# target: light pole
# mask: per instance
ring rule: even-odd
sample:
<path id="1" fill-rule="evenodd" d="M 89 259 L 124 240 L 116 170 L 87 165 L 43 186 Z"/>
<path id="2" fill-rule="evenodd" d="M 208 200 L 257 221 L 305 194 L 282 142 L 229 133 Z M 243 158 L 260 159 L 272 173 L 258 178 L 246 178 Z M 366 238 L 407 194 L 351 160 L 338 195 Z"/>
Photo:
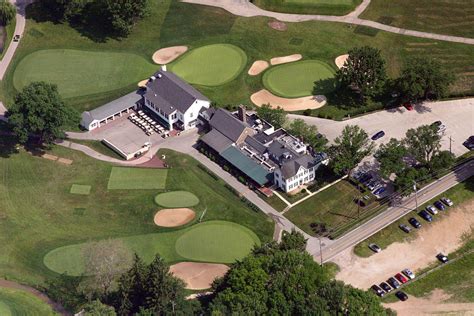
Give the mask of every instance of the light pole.
<path id="1" fill-rule="evenodd" d="M 323 259 L 322 246 L 321 237 L 319 236 L 317 237 L 319 242 L 320 256 L 320 265 L 322 268 L 323 264 Z"/>

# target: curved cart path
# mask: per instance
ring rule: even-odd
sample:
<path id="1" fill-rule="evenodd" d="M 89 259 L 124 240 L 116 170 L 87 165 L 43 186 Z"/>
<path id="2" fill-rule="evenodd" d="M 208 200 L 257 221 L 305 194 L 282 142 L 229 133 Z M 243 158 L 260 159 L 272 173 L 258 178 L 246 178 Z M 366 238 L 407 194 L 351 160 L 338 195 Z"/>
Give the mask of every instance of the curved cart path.
<path id="1" fill-rule="evenodd" d="M 287 22 L 296 22 L 309 21 L 313 20 L 345 23 L 366 26 L 392 33 L 430 39 L 474 45 L 474 39 L 461 37 L 444 35 L 405 29 L 390 26 L 373 21 L 362 19 L 358 17 L 366 8 L 370 4 L 370 0 L 363 0 L 362 4 L 357 7 L 354 11 L 344 16 L 310 15 L 281 13 L 264 10 L 258 7 L 246 0 L 181 0 L 184 2 L 219 7 L 226 10 L 235 15 L 246 17 L 263 16 L 274 18 L 280 21 Z"/>

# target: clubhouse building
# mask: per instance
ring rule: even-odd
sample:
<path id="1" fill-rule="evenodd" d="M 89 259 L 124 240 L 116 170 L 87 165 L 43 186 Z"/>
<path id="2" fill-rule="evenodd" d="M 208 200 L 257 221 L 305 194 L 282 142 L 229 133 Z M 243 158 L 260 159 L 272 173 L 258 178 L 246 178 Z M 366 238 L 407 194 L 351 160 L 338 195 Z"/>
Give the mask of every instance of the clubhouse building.
<path id="1" fill-rule="evenodd" d="M 247 113 L 244 107 L 240 106 L 238 112 L 232 113 L 222 109 L 211 108 L 202 112 L 201 117 L 203 121 L 208 123 L 209 131 L 199 141 L 212 150 L 219 156 L 248 177 L 254 183 L 259 186 L 274 185 L 285 192 L 289 192 L 297 189 L 301 186 L 314 181 L 317 169 L 323 164 L 327 164 L 328 160 L 327 155 L 323 153 L 315 153 L 305 144 L 282 128 L 276 130 L 273 126 L 256 115 Z"/>

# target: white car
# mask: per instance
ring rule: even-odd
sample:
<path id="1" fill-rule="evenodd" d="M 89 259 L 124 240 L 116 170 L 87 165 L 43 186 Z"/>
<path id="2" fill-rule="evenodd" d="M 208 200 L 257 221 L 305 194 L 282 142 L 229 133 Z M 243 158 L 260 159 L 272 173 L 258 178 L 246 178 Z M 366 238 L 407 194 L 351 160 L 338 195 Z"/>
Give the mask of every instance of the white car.
<path id="1" fill-rule="evenodd" d="M 440 199 L 442 200 L 441 201 L 448 206 L 450 206 L 450 207 L 454 205 L 454 203 L 448 198 L 444 197 Z"/>
<path id="2" fill-rule="evenodd" d="M 426 210 L 430 213 L 434 215 L 438 214 L 438 210 L 433 206 L 432 205 L 428 205 L 426 208 Z"/>
<path id="3" fill-rule="evenodd" d="M 410 270 L 409 269 L 406 269 L 402 270 L 402 273 L 408 277 L 409 279 L 413 279 L 415 278 L 415 274 Z"/>

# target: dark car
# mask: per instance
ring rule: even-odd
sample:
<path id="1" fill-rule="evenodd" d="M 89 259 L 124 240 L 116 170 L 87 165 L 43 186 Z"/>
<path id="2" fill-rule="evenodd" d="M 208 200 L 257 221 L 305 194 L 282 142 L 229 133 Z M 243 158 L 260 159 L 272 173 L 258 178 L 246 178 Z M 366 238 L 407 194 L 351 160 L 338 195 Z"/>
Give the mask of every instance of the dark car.
<path id="1" fill-rule="evenodd" d="M 411 218 L 407 221 L 415 228 L 419 229 L 421 227 L 421 223 L 415 218 L 411 217 L 413 218 Z"/>
<path id="2" fill-rule="evenodd" d="M 447 263 L 449 260 L 447 256 L 442 253 L 440 253 L 436 255 L 436 257 L 439 261 L 443 263 Z"/>
<path id="3" fill-rule="evenodd" d="M 474 150 L 474 136 L 470 136 L 464 143 L 463 141 L 463 144 L 466 148 L 470 150 Z"/>
<path id="4" fill-rule="evenodd" d="M 385 292 L 389 293 L 393 290 L 392 289 L 387 283 L 383 282 L 379 285 Z"/>
<path id="5" fill-rule="evenodd" d="M 403 284 L 408 282 L 408 280 L 405 276 L 400 273 L 397 273 L 395 276 L 395 277 L 399 282 Z"/>
<path id="6" fill-rule="evenodd" d="M 377 189 L 372 193 L 375 195 L 380 195 L 385 192 L 386 189 L 383 187 L 381 187 Z"/>
<path id="7" fill-rule="evenodd" d="M 385 137 L 385 133 L 384 131 L 381 131 L 377 132 L 377 133 L 373 135 L 371 139 L 374 140 L 374 141 L 379 139 L 383 137 L 384 135 Z"/>
<path id="8" fill-rule="evenodd" d="M 393 277 L 392 277 L 388 279 L 387 282 L 391 286 L 395 289 L 398 289 L 400 287 L 400 283 Z"/>
<path id="9" fill-rule="evenodd" d="M 14 36 L 13 39 L 14 42 L 18 42 L 20 39 L 20 34 L 19 36 L 18 34 Z"/>
<path id="10" fill-rule="evenodd" d="M 375 293 L 377 295 L 380 297 L 382 297 L 386 294 L 385 293 L 380 287 L 376 285 L 372 285 L 371 288 Z"/>
<path id="11" fill-rule="evenodd" d="M 406 233 L 410 233 L 411 229 L 410 227 L 404 224 L 400 224 L 399 227 L 400 229 Z"/>
<path id="12" fill-rule="evenodd" d="M 423 210 L 418 213 L 420 217 L 421 217 L 425 220 L 429 222 L 432 222 L 433 218 L 432 217 L 426 210 Z"/>
<path id="13" fill-rule="evenodd" d="M 435 203 L 434 201 L 434 205 L 438 210 L 442 211 L 446 210 L 446 206 L 440 201 L 436 201 Z"/>
<path id="14" fill-rule="evenodd" d="M 395 294 L 397 298 L 401 300 L 402 301 L 406 301 L 408 298 L 407 294 L 402 291 L 397 291 Z"/>
<path id="15" fill-rule="evenodd" d="M 359 180 L 362 184 L 363 183 L 367 182 L 373 178 L 374 177 L 370 174 L 366 174 L 362 176 Z"/>
<path id="16" fill-rule="evenodd" d="M 382 252 L 381 251 L 382 249 L 377 245 L 373 243 L 372 243 L 368 245 L 369 248 L 376 253 Z"/>

